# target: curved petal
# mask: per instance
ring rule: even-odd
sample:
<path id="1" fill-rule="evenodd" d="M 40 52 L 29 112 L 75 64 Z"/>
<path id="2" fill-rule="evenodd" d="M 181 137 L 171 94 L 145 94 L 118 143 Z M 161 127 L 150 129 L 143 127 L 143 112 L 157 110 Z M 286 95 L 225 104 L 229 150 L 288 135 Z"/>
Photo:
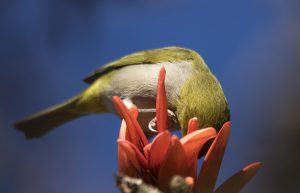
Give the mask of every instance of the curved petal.
<path id="1" fill-rule="evenodd" d="M 162 67 L 159 73 L 158 82 L 157 92 L 156 105 L 156 112 L 157 124 L 158 132 L 162 132 L 166 130 L 167 128 L 168 121 L 167 112 L 167 101 L 165 87 L 164 80 L 165 82 L 165 76 L 166 72 L 164 67 Z"/>
<path id="2" fill-rule="evenodd" d="M 219 133 L 208 151 L 204 159 L 200 173 L 198 177 L 196 187 L 195 186 L 196 193 L 212 193 L 215 186 L 215 185 L 219 171 L 223 157 L 225 150 L 227 142 L 228 137 L 230 132 L 230 122 L 226 122 L 221 129 Z"/>
<path id="3" fill-rule="evenodd" d="M 215 192 L 216 193 L 238 193 L 255 175 L 260 167 L 261 167 L 261 163 L 257 162 L 255 162 L 245 167 L 240 171 L 232 176 L 223 183 Z"/>
<path id="4" fill-rule="evenodd" d="M 132 177 L 138 177 L 138 175 L 141 169 L 141 165 L 139 163 L 135 152 L 128 144 L 121 141 L 118 141 L 118 169 L 120 174 L 125 174 Z"/>
<path id="5" fill-rule="evenodd" d="M 148 163 L 144 156 L 135 145 L 126 140 L 118 140 L 118 144 L 123 144 L 123 146 L 126 146 L 130 148 L 135 152 L 136 156 L 137 159 L 139 163 L 143 168 L 147 169 L 148 167 Z"/>
<path id="6" fill-rule="evenodd" d="M 197 118 L 195 117 L 191 119 L 190 118 L 188 125 L 188 129 L 187 134 L 189 134 L 197 130 L 199 130 L 199 122 Z"/>
<path id="7" fill-rule="evenodd" d="M 125 120 L 127 126 L 126 137 L 126 139 L 128 135 L 128 140 L 132 143 L 142 151 L 144 146 L 148 145 L 148 141 L 139 124 L 132 113 L 130 112 L 119 97 L 115 96 L 114 96 L 112 100 L 113 100 L 113 103 L 116 109 L 119 113 L 121 117 Z"/>
<path id="8" fill-rule="evenodd" d="M 150 143 L 144 147 L 143 150 L 144 154 L 146 158 L 146 160 L 149 160 L 150 148 L 151 150 L 152 143 Z"/>
<path id="9" fill-rule="evenodd" d="M 124 119 L 122 119 L 121 125 L 119 133 L 119 135 L 118 139 L 125 140 L 126 140 L 127 127 L 126 123 Z"/>
<path id="10" fill-rule="evenodd" d="M 217 134 L 215 129 L 211 127 L 212 128 L 208 128 L 195 131 L 183 137 L 180 141 L 182 144 L 186 154 L 188 162 L 196 156 L 197 157 L 202 147 L 206 142 Z"/>
<path id="11" fill-rule="evenodd" d="M 129 139 L 127 132 L 128 132 L 126 123 L 124 119 L 122 119 L 121 127 L 120 128 L 119 135 L 118 139 L 129 140 L 128 137 Z M 137 119 L 138 115 L 138 109 L 136 108 L 131 108 L 129 109 L 131 113 L 132 113 L 134 118 Z"/>
<path id="12" fill-rule="evenodd" d="M 165 158 L 169 145 L 171 141 L 171 133 L 167 131 L 164 131 L 156 136 L 152 143 L 149 156 L 149 167 L 152 168 L 156 168 L 160 166 Z"/>
<path id="13" fill-rule="evenodd" d="M 133 116 L 135 120 L 136 119 L 138 118 L 138 116 L 139 112 L 137 108 L 135 107 L 130 108 L 129 110 Z"/>
<path id="14" fill-rule="evenodd" d="M 187 175 L 187 161 L 184 150 L 179 140 L 176 136 L 173 136 L 168 150 L 165 159 L 162 164 L 159 170 L 158 179 L 159 187 L 165 192 L 169 192 L 169 183 L 171 179 L 174 175 L 181 175 L 182 177 L 186 177 Z"/>

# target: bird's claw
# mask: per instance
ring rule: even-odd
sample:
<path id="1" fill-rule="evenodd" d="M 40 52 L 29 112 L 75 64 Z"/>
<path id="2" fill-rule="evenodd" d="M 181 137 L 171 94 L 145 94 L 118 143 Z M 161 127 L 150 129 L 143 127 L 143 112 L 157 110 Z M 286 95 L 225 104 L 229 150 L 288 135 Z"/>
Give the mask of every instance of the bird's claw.
<path id="1" fill-rule="evenodd" d="M 175 116 L 175 113 L 168 109 L 167 111 L 169 120 L 169 122 L 174 124 L 175 122 L 175 124 L 179 122 L 178 121 L 176 114 Z"/>
<path id="2" fill-rule="evenodd" d="M 168 116 L 168 121 L 170 125 L 175 124 L 179 123 L 178 122 L 177 116 L 170 110 L 167 110 Z M 158 133 L 156 132 L 158 132 L 157 129 L 157 123 L 156 125 L 157 120 L 155 116 L 149 123 L 148 125 L 148 129 L 152 132 Z"/>
<path id="3" fill-rule="evenodd" d="M 156 128 L 157 126 L 156 121 L 156 117 L 154 118 L 149 122 L 148 127 L 149 130 L 156 133 L 158 132 Z"/>

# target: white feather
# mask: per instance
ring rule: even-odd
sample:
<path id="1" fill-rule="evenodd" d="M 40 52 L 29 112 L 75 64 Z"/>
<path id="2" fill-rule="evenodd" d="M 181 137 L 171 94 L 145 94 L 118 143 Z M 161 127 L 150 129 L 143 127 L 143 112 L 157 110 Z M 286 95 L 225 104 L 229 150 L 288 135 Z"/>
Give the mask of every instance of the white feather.
<path id="1" fill-rule="evenodd" d="M 117 70 L 115 75 L 111 78 L 110 85 L 106 91 L 106 95 L 110 98 L 115 95 L 121 97 L 125 99 L 142 98 L 154 98 L 155 100 L 157 87 L 158 75 L 160 68 L 164 66 L 166 70 L 166 78 L 165 83 L 168 101 L 173 100 L 177 98 L 181 87 L 190 75 L 191 71 L 191 62 L 181 61 L 183 62 L 170 63 L 172 62 L 163 62 L 155 64 L 150 64 L 130 65 Z M 108 108 L 111 108 L 111 104 L 108 104 Z M 139 109 L 143 107 L 138 106 Z"/>

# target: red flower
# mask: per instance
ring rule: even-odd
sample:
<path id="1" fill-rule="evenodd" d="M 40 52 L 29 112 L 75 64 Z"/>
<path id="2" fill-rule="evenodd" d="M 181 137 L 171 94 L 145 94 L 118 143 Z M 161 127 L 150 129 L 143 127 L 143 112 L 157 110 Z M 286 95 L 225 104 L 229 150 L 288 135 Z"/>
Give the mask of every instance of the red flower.
<path id="1" fill-rule="evenodd" d="M 165 70 L 163 67 L 159 73 L 156 106 L 156 113 L 158 134 L 150 144 L 137 120 L 138 110 L 135 108 L 128 110 L 120 98 L 115 96 L 113 98 L 113 102 L 117 111 L 123 119 L 118 140 L 118 155 L 119 173 L 128 175 L 128 176 L 141 178 L 146 182 L 156 186 L 165 192 L 169 192 L 169 183 L 171 178 L 175 175 L 180 175 L 183 177 L 191 177 L 195 180 L 195 185 L 194 189 L 195 193 L 213 193 L 218 173 L 226 146 L 230 128 L 230 121 L 224 124 L 218 135 L 214 128 L 207 128 L 199 130 L 197 117 L 190 119 L 188 126 L 188 134 L 180 139 L 174 135 L 173 137 L 167 129 L 167 105 L 165 88 L 164 84 L 165 74 Z M 256 172 L 261 163 L 255 163 L 248 166 L 241 171 L 230 178 L 215 191 L 218 193 L 234 193 L 239 191 L 252 177 Z M 215 138 L 208 152 L 205 157 L 199 176 L 197 178 L 197 166 L 198 154 L 205 143 L 212 138 Z"/>

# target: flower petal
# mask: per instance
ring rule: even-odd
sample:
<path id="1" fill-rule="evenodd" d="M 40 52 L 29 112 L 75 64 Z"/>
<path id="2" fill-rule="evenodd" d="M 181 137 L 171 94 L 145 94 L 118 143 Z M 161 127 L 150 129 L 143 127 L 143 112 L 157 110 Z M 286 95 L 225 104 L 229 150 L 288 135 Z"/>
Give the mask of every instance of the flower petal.
<path id="1" fill-rule="evenodd" d="M 149 167 L 152 168 L 156 168 L 160 166 L 165 158 L 169 145 L 171 141 L 171 133 L 167 131 L 164 131 L 156 136 L 152 143 L 149 156 Z"/>
<path id="2" fill-rule="evenodd" d="M 119 133 L 119 135 L 118 139 L 126 140 L 126 137 L 127 127 L 126 123 L 124 119 L 122 119 L 121 125 Z"/>
<path id="3" fill-rule="evenodd" d="M 119 97 L 115 96 L 114 96 L 112 100 L 113 100 L 113 103 L 116 109 L 120 115 L 125 121 L 127 126 L 126 137 L 127 139 L 127 133 L 128 135 L 128 140 L 131 142 L 142 151 L 144 146 L 148 145 L 148 141 L 139 124 L 132 113 L 130 112 Z"/>
<path id="4" fill-rule="evenodd" d="M 140 166 L 141 166 L 145 169 L 149 168 L 148 167 L 148 165 L 147 161 L 144 156 L 135 145 L 126 140 L 122 140 L 118 139 L 118 144 L 120 144 L 129 148 L 133 151 L 135 152 L 135 154 Z M 121 159 L 120 161 L 122 161 Z"/>
<path id="5" fill-rule="evenodd" d="M 150 148 L 151 150 L 152 143 L 150 143 L 144 147 L 143 150 L 144 154 L 146 158 L 146 160 L 149 160 Z"/>
<path id="6" fill-rule="evenodd" d="M 191 119 L 190 118 L 188 125 L 188 129 L 187 134 L 191 133 L 197 130 L 199 130 L 199 122 L 197 118 L 195 117 Z"/>
<path id="7" fill-rule="evenodd" d="M 165 76 L 166 72 L 164 67 L 162 67 L 159 73 L 158 82 L 157 92 L 156 105 L 156 112 L 157 124 L 158 132 L 162 132 L 166 130 L 167 128 L 168 121 L 167 112 L 167 100 L 166 96 L 165 85 L 164 80 L 165 82 Z"/>
<path id="8" fill-rule="evenodd" d="M 171 179 L 174 175 L 180 175 L 183 177 L 187 177 L 187 161 L 184 150 L 179 140 L 176 136 L 173 136 L 168 150 L 165 158 L 159 170 L 158 179 L 159 187 L 165 192 L 169 192 L 169 183 Z"/>
<path id="9" fill-rule="evenodd" d="M 141 166 L 138 161 L 135 151 L 126 143 L 123 142 L 125 141 L 118 141 L 118 161 L 119 173 L 121 174 L 125 174 L 132 177 L 138 177 L 138 175 L 141 169 Z"/>
<path id="10" fill-rule="evenodd" d="M 129 135 L 128 133 L 127 135 L 128 132 L 126 123 L 124 119 L 122 119 L 121 127 L 120 128 L 119 135 L 118 139 L 129 140 L 128 134 Z M 130 111 L 133 115 L 136 120 L 138 116 L 138 109 L 136 108 L 131 108 L 129 109 Z"/>
<path id="11" fill-rule="evenodd" d="M 217 134 L 215 129 L 211 127 L 212 128 L 208 128 L 195 131 L 183 137 L 180 141 L 182 144 L 186 154 L 188 162 L 196 156 L 197 157 L 202 147 L 206 142 Z"/>
<path id="12" fill-rule="evenodd" d="M 188 167 L 187 171 L 189 177 L 190 176 L 194 179 L 196 180 L 197 176 L 198 160 L 196 155 L 194 158 L 189 161 L 191 162 L 188 162 Z"/>
<path id="13" fill-rule="evenodd" d="M 200 173 L 198 177 L 195 192 L 198 193 L 212 193 L 216 182 L 219 171 L 223 157 L 227 142 L 228 137 L 230 132 L 230 122 L 226 122 L 221 129 L 219 133 L 208 151 L 204 159 Z"/>
<path id="14" fill-rule="evenodd" d="M 215 137 L 217 131 L 213 128 L 205 128 L 207 129 L 203 129 L 192 132 L 185 136 L 180 140 L 183 146 L 187 158 L 188 166 L 188 172 L 189 176 L 191 176 L 195 179 L 196 179 L 197 173 L 197 165 L 198 155 L 204 144 L 209 140 Z"/>
<path id="15" fill-rule="evenodd" d="M 237 173 L 232 176 L 221 185 L 215 192 L 216 193 L 238 193 L 255 175 L 260 167 L 261 167 L 261 163 L 257 162 L 256 162 L 247 166 Z"/>
<path id="16" fill-rule="evenodd" d="M 136 119 L 137 120 L 139 112 L 137 108 L 135 107 L 130 108 L 129 110 L 132 114 L 135 120 Z"/>

